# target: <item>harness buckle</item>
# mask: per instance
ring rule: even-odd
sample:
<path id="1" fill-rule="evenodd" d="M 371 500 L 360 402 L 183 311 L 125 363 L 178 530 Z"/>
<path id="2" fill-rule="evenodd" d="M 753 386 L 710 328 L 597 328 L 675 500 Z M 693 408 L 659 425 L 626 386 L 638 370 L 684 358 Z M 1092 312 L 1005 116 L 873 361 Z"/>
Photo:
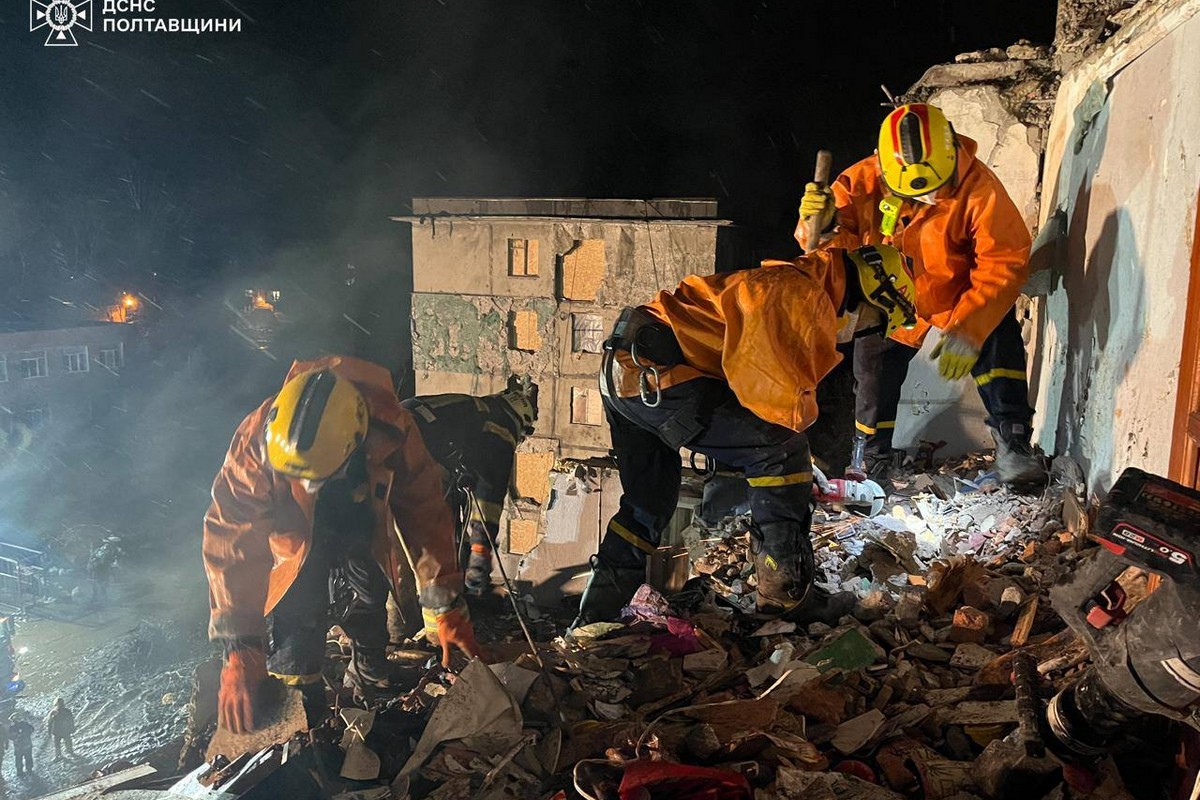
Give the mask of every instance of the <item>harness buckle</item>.
<path id="1" fill-rule="evenodd" d="M 657 408 L 661 403 L 662 395 L 660 387 L 660 374 L 657 366 L 650 362 L 642 362 L 637 356 L 637 341 L 631 342 L 630 353 L 632 362 L 639 371 L 638 385 L 640 399 L 647 408 Z M 653 401 L 651 401 L 650 384 L 648 376 L 653 377 L 654 384 L 653 391 Z"/>

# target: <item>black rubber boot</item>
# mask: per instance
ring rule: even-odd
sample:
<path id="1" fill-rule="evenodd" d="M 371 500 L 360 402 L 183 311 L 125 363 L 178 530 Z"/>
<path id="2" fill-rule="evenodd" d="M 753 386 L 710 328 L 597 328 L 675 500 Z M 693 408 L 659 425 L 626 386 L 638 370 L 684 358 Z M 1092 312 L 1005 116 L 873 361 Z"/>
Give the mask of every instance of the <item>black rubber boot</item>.
<path id="1" fill-rule="evenodd" d="M 1011 488 L 1034 488 L 1044 485 L 1049 477 L 1040 457 L 1036 454 L 1030 442 L 1031 430 L 1027 424 L 1015 423 L 1002 423 L 999 430 L 992 428 L 991 432 L 996 445 L 996 468 L 1000 481 Z"/>
<path id="2" fill-rule="evenodd" d="M 598 553 L 591 558 L 592 571 L 582 596 L 579 614 L 567 631 L 572 631 L 580 627 L 597 622 L 614 621 L 639 587 L 646 581 L 646 566 L 614 566 L 605 561 Z"/>
<path id="3" fill-rule="evenodd" d="M 811 585 L 814 570 L 812 545 L 807 535 L 803 535 L 798 525 L 787 523 L 767 523 L 753 526 L 750 533 L 750 550 L 754 560 L 757 583 L 757 610 L 762 614 L 781 615 L 794 610 L 803 603 Z"/>
<path id="4" fill-rule="evenodd" d="M 890 494 L 894 488 L 892 478 L 904 456 L 904 451 L 894 449 L 890 447 L 883 447 L 875 449 L 868 449 L 865 453 L 865 465 L 867 478 L 879 484 L 886 494 Z"/>
<path id="5" fill-rule="evenodd" d="M 803 626 L 816 622 L 820 622 L 836 627 L 842 618 L 852 613 L 857 601 L 856 595 L 851 592 L 840 592 L 833 594 L 813 585 L 800 606 L 785 614 L 784 618 Z"/>

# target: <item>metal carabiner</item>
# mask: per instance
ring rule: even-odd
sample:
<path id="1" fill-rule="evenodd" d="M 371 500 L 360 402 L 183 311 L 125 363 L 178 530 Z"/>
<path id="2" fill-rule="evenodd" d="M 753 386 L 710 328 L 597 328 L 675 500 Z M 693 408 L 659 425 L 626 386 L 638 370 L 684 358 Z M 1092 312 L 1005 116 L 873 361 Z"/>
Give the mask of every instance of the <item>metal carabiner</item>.
<path id="1" fill-rule="evenodd" d="M 661 403 L 660 375 L 656 366 L 648 362 L 644 363 L 639 360 L 636 352 L 637 344 L 635 340 L 631 345 L 630 350 L 631 361 L 639 371 L 639 377 L 638 381 L 640 398 L 645 406 L 649 408 L 657 408 Z M 654 399 L 651 403 L 648 375 L 653 377 L 654 383 Z"/>

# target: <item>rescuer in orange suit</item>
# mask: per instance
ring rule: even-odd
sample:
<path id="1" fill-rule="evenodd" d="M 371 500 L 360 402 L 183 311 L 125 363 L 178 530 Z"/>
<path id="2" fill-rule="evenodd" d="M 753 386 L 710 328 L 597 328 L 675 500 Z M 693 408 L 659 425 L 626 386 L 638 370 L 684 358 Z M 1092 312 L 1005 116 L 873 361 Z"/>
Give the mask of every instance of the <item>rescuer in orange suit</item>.
<path id="1" fill-rule="evenodd" d="M 326 634 L 332 624 L 340 624 L 354 645 L 351 673 L 361 684 L 386 684 L 386 599 L 397 587 L 399 558 L 407 558 L 415 575 L 419 602 L 435 619 L 447 666 L 454 646 L 473 656 L 480 652 L 462 598 L 462 575 L 458 568 L 451 513 L 443 498 L 441 472 L 425 448 L 411 415 L 399 405 L 388 370 L 357 358 L 333 356 L 314 361 L 294 363 L 280 392 L 265 401 L 240 424 L 212 488 L 213 499 L 204 521 L 203 556 L 210 589 L 210 638 L 225 647 L 218 712 L 220 724 L 235 733 L 253 729 L 253 693 L 268 671 L 305 692 L 307 706 L 324 701 L 321 679 Z"/>
<path id="2" fill-rule="evenodd" d="M 849 609 L 853 595 L 831 596 L 813 591 L 814 563 L 810 535 L 813 473 L 805 430 L 817 419 L 816 385 L 842 359 L 835 346 L 858 335 L 883 334 L 916 323 L 911 271 L 902 254 L 896 248 L 868 246 L 852 251 L 828 249 L 789 261 L 766 261 L 760 269 L 686 278 L 675 290 L 661 292 L 647 305 L 623 310 L 606 345 L 600 382 L 623 492 L 618 510 L 607 526 L 573 628 L 614 618 L 645 579 L 647 555 L 654 552 L 676 509 L 682 472 L 679 450 L 683 446 L 741 471 L 747 482 L 751 514 L 750 545 L 756 569 L 758 611 L 798 619 L 834 619 Z"/>
<path id="3" fill-rule="evenodd" d="M 822 246 L 850 248 L 866 244 L 893 244 L 914 261 L 918 326 L 897 332 L 888 340 L 858 342 L 855 349 L 856 425 L 860 439 L 865 439 L 868 473 L 884 478 L 893 459 L 892 440 L 901 390 L 909 364 L 931 327 L 941 332 L 933 353 L 941 376 L 954 381 L 971 374 L 983 401 L 997 449 L 997 469 L 1002 482 L 1019 485 L 1044 481 L 1045 472 L 1030 443 L 1033 409 L 1029 406 L 1025 351 L 1013 306 L 1028 275 L 1030 235 L 1019 212 L 995 174 L 976 157 L 977 143 L 959 134 L 936 106 L 917 103 L 897 107 L 882 122 L 877 153 L 851 166 L 828 188 L 807 184 L 795 237 L 802 244 L 813 217 L 824 234 Z"/>

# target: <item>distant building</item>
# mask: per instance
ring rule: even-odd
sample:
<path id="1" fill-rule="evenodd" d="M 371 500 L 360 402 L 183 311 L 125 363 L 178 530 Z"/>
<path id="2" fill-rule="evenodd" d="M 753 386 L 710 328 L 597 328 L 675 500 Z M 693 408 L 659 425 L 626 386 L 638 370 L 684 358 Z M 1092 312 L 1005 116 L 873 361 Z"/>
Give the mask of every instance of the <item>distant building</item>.
<path id="1" fill-rule="evenodd" d="M 135 328 L 124 324 L 93 322 L 63 328 L 22 330 L 0 327 L 0 431 L 9 442 L 24 446 L 35 440 L 59 440 L 93 421 L 94 417 L 121 403 L 122 375 L 126 367 L 127 350 Z"/>
<path id="2" fill-rule="evenodd" d="M 715 199 L 632 200 L 415 198 L 412 215 L 392 218 L 412 225 L 413 272 L 413 362 L 416 395 L 456 392 L 484 394 L 502 389 L 508 374 L 531 374 L 541 385 L 537 432 L 542 448 L 563 459 L 605 455 L 610 445 L 598 388 L 601 347 L 622 307 L 648 301 L 661 289 L 672 288 L 688 274 L 711 274 L 736 251 L 729 222 L 718 217 Z"/>

